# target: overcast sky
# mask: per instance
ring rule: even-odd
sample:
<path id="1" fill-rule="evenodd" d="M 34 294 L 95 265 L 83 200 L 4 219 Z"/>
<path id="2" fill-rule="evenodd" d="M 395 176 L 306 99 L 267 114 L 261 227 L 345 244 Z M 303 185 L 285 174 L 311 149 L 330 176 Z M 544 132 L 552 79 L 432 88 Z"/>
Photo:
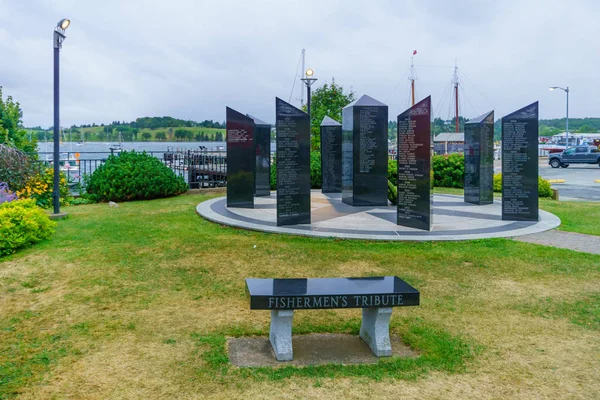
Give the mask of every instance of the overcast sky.
<path id="1" fill-rule="evenodd" d="M 600 116 L 600 0 L 451 0 L 340 0 L 267 1 L 137 0 L 0 0 L 0 86 L 22 104 L 25 126 L 52 126 L 52 29 L 63 16 L 72 19 L 61 54 L 61 125 L 130 120 L 144 116 L 166 116 L 196 120 L 224 120 L 226 106 L 274 123 L 275 95 L 288 101 L 302 48 L 306 48 L 307 65 L 314 69 L 319 84 L 332 79 L 360 95 L 367 94 L 389 105 L 390 120 L 408 107 L 408 72 L 412 51 L 416 48 L 417 98 L 431 95 L 435 115 L 446 119 L 451 116 L 449 90 L 456 58 L 461 82 L 461 115 L 471 118 L 494 108 L 497 118 L 539 99 L 541 118 L 559 118 L 565 115 L 565 93 L 548 91 L 548 86 L 570 86 L 570 113 L 571 117 Z M 291 103 L 298 105 L 300 87 L 298 82 Z"/>

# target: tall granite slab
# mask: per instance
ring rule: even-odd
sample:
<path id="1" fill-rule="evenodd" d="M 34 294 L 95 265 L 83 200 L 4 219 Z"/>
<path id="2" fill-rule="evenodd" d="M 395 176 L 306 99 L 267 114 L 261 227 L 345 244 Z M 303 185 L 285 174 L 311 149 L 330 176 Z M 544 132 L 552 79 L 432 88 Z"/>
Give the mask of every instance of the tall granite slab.
<path id="1" fill-rule="evenodd" d="M 464 202 L 480 205 L 493 204 L 493 176 L 494 162 L 493 158 L 494 154 L 494 143 L 493 139 L 494 133 L 494 111 L 491 111 L 465 123 L 464 176 Z"/>
<path id="2" fill-rule="evenodd" d="M 248 117 L 252 119 L 255 125 L 254 130 L 256 166 L 255 173 L 255 190 L 254 195 L 258 197 L 263 196 L 270 196 L 270 168 L 271 162 L 270 153 L 271 131 L 271 124 L 265 122 L 248 114 Z"/>
<path id="3" fill-rule="evenodd" d="M 344 108 L 342 114 L 342 202 L 354 206 L 387 206 L 388 202 L 387 187 L 388 133 L 388 106 L 366 95 L 364 95 Z"/>
<path id="4" fill-rule="evenodd" d="M 404 112 L 397 117 L 397 125 L 398 185 L 397 224 L 403 226 L 430 231 L 432 227 L 431 159 L 431 97 L 429 96 Z"/>
<path id="5" fill-rule="evenodd" d="M 254 208 L 255 162 L 255 150 L 254 133 L 255 127 L 254 122 L 251 118 L 228 107 L 226 109 L 226 130 L 227 152 L 227 207 Z"/>
<path id="6" fill-rule="evenodd" d="M 311 219 L 310 190 L 310 122 L 308 114 L 276 97 L 276 158 L 277 180 L 277 225 L 309 224 Z"/>
<path id="7" fill-rule="evenodd" d="M 539 221 L 538 191 L 538 135 L 539 113 L 538 101 L 502 118 L 502 219 L 518 221 Z"/>
<path id="8" fill-rule="evenodd" d="M 342 124 L 325 115 L 320 127 L 321 159 L 322 183 L 322 193 L 342 193 Z"/>

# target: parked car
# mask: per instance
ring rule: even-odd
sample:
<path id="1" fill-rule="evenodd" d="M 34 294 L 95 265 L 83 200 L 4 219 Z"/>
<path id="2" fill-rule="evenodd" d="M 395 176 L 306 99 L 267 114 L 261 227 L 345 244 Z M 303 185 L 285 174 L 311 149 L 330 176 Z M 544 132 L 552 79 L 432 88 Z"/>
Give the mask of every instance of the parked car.
<path id="1" fill-rule="evenodd" d="M 600 166 L 600 150 L 594 146 L 574 146 L 576 147 L 571 147 L 559 153 L 554 153 L 549 155 L 548 162 L 552 168 L 557 168 L 561 167 L 565 168 L 572 164 L 596 164 Z"/>

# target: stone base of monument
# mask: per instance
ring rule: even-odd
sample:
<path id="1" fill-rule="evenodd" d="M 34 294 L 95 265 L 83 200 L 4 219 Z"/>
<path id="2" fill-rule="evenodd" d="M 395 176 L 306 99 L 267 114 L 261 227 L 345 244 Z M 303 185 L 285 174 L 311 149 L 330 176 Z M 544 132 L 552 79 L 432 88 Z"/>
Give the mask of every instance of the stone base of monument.
<path id="1" fill-rule="evenodd" d="M 362 321 L 360 331 L 360 337 L 369 347 L 376 357 L 388 357 L 392 355 L 392 351 L 389 332 L 389 326 L 392 309 L 390 306 L 383 308 L 362 308 Z M 291 361 L 294 357 L 292 346 L 292 334 L 293 310 L 272 310 L 270 327 L 269 340 L 275 354 L 275 358 L 279 361 Z"/>
<path id="2" fill-rule="evenodd" d="M 375 356 L 380 357 L 386 357 L 391 356 L 392 351 L 389 333 L 389 324 L 392 311 L 392 307 L 388 307 L 384 308 L 362 308 L 362 321 L 360 331 L 360 337 L 368 344 Z"/>
<path id="3" fill-rule="evenodd" d="M 319 333 L 319 334 L 294 335 L 294 357 L 292 361 L 281 362 L 276 360 L 273 349 L 268 339 L 264 337 L 243 337 L 229 338 L 227 344 L 229 359 L 231 364 L 240 367 L 277 367 L 340 364 L 344 365 L 377 363 L 380 358 L 375 356 L 367 344 L 357 335 L 338 333 Z M 404 344 L 399 336 L 393 335 L 389 337 L 392 349 L 391 358 L 414 358 L 420 355 Z"/>
<path id="4" fill-rule="evenodd" d="M 289 361 L 293 359 L 292 340 L 292 330 L 293 310 L 271 310 L 271 319 L 269 339 L 278 361 Z"/>
<path id="5" fill-rule="evenodd" d="M 512 237 L 537 233 L 560 226 L 560 219 L 554 215 L 540 209 L 540 221 L 502 221 L 502 203 L 496 198 L 493 204 L 479 206 L 464 202 L 463 196 L 437 194 L 433 196 L 432 214 L 433 226 L 431 232 L 397 225 L 397 206 L 355 207 L 343 203 L 341 194 L 324 194 L 314 190 L 311 195 L 311 224 L 277 226 L 276 209 L 276 196 L 255 198 L 255 209 L 228 208 L 224 197 L 211 199 L 199 204 L 196 209 L 198 214 L 209 220 L 220 224 L 264 232 L 330 238 L 334 237 L 350 239 L 396 241 L 411 241 L 466 240 L 505 237 Z"/>

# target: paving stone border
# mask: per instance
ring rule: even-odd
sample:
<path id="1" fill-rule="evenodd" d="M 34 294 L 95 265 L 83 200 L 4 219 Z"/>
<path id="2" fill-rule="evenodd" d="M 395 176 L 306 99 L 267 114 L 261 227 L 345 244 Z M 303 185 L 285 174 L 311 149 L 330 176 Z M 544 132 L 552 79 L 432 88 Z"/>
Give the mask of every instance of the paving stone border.
<path id="1" fill-rule="evenodd" d="M 235 227 L 264 232 L 320 237 L 331 237 L 351 239 L 401 241 L 433 241 L 462 240 L 522 236 L 550 230 L 560 225 L 560 219 L 553 214 L 540 210 L 540 222 L 514 221 L 501 221 L 501 202 L 496 200 L 492 204 L 481 206 L 465 203 L 462 196 L 452 195 L 433 195 L 433 228 L 430 232 L 395 225 L 396 207 L 353 207 L 342 203 L 340 194 L 324 194 L 314 190 L 311 194 L 312 224 L 277 227 L 276 222 L 276 197 L 274 193 L 268 197 L 255 198 L 255 209 L 226 208 L 226 197 L 213 198 L 197 205 L 196 210 L 199 215 L 212 222 Z"/>

